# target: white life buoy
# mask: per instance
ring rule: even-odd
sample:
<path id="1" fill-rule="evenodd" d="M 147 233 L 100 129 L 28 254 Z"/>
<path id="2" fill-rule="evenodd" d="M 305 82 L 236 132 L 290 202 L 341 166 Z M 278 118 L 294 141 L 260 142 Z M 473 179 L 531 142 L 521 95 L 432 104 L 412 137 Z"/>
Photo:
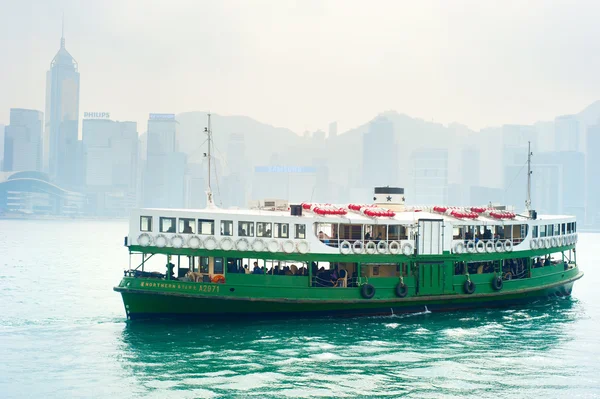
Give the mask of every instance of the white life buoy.
<path id="1" fill-rule="evenodd" d="M 557 238 L 556 237 L 552 237 L 551 239 L 551 243 L 553 247 L 556 247 L 558 244 Z"/>
<path id="2" fill-rule="evenodd" d="M 377 243 L 377 252 L 381 254 L 385 254 L 388 253 L 388 245 L 386 241 L 379 241 L 381 242 Z"/>
<path id="3" fill-rule="evenodd" d="M 218 243 L 215 237 L 213 236 L 208 236 L 204 241 L 204 245 L 205 249 L 209 250 L 213 250 L 217 248 L 218 244 Z"/>
<path id="4" fill-rule="evenodd" d="M 268 251 L 273 253 L 277 252 L 279 249 L 279 244 L 277 240 L 273 239 L 268 242 L 267 247 Z"/>
<path id="5" fill-rule="evenodd" d="M 393 241 L 389 244 L 388 249 L 390 253 L 395 255 L 400 253 L 401 249 L 401 247 L 400 243 L 396 241 Z"/>
<path id="6" fill-rule="evenodd" d="M 493 241 L 487 241 L 485 245 L 485 249 L 487 253 L 493 253 L 495 249 L 495 246 Z"/>
<path id="7" fill-rule="evenodd" d="M 410 243 L 404 243 L 402 246 L 402 252 L 405 256 L 409 256 L 413 255 L 414 250 L 412 244 Z"/>
<path id="8" fill-rule="evenodd" d="M 561 240 L 562 244 L 562 246 L 566 246 L 567 244 L 567 240 L 566 236 L 562 236 Z"/>
<path id="9" fill-rule="evenodd" d="M 244 238 L 239 238 L 236 242 L 236 249 L 240 251 L 246 251 L 249 249 L 250 245 L 248 239 Z"/>
<path id="10" fill-rule="evenodd" d="M 171 238 L 171 243 L 172 247 L 177 248 L 182 248 L 185 242 L 182 236 L 180 235 L 176 235 Z"/>
<path id="11" fill-rule="evenodd" d="M 137 243 L 141 246 L 145 247 L 149 246 L 152 242 L 152 238 L 149 234 L 145 233 L 143 233 L 139 235 L 137 239 Z"/>
<path id="12" fill-rule="evenodd" d="M 485 251 L 485 243 L 481 240 L 477 242 L 476 247 L 476 251 L 479 253 L 484 253 Z"/>
<path id="13" fill-rule="evenodd" d="M 476 245 L 474 241 L 468 241 L 466 245 L 466 252 L 471 253 L 475 253 L 476 251 Z"/>
<path id="14" fill-rule="evenodd" d="M 364 245 L 362 241 L 358 241 L 358 240 L 353 243 L 352 248 L 354 253 L 357 254 L 363 253 L 364 247 Z"/>
<path id="15" fill-rule="evenodd" d="M 161 248 L 165 247 L 167 244 L 168 240 L 166 236 L 162 234 L 160 234 L 156 236 L 155 241 L 155 246 Z"/>
<path id="16" fill-rule="evenodd" d="M 535 239 L 531 239 L 530 242 L 530 248 L 534 250 L 537 249 L 537 241 Z"/>
<path id="17" fill-rule="evenodd" d="M 352 249 L 352 247 L 348 240 L 344 240 L 340 245 L 340 253 L 346 255 L 350 253 Z"/>
<path id="18" fill-rule="evenodd" d="M 188 240 L 187 244 L 189 248 L 196 249 L 201 247 L 202 242 L 200 238 L 196 236 L 191 236 Z"/>
<path id="19" fill-rule="evenodd" d="M 257 252 L 260 252 L 264 250 L 265 248 L 265 244 L 263 240 L 259 238 L 258 238 L 254 240 L 252 244 L 252 249 Z"/>
<path id="20" fill-rule="evenodd" d="M 513 248 L 513 246 L 512 241 L 511 241 L 507 239 L 507 240 L 504 241 L 504 247 L 506 252 L 512 252 Z"/>
<path id="21" fill-rule="evenodd" d="M 308 253 L 310 248 L 309 245 L 310 244 L 306 241 L 300 241 L 297 245 L 297 249 L 299 253 L 304 254 Z"/>
<path id="22" fill-rule="evenodd" d="M 369 241 L 365 246 L 365 250 L 367 254 L 374 254 L 377 250 L 377 244 L 373 241 Z"/>
<path id="23" fill-rule="evenodd" d="M 228 237 L 224 237 L 226 238 L 222 238 L 220 243 L 220 247 L 222 250 L 229 251 L 233 249 L 234 247 L 234 243 L 232 239 Z"/>
<path id="24" fill-rule="evenodd" d="M 551 238 L 548 238 L 548 236 L 545 240 L 545 248 L 547 249 L 551 248 Z"/>
<path id="25" fill-rule="evenodd" d="M 500 240 L 499 240 L 495 242 L 495 248 L 496 252 L 505 252 L 505 248 L 503 242 Z"/>
<path id="26" fill-rule="evenodd" d="M 458 254 L 462 254 L 464 251 L 465 247 L 463 242 L 458 242 L 454 247 L 454 253 Z"/>
<path id="27" fill-rule="evenodd" d="M 287 240 L 282 244 L 282 248 L 285 253 L 292 253 L 294 250 L 295 246 L 293 241 L 291 240 Z"/>

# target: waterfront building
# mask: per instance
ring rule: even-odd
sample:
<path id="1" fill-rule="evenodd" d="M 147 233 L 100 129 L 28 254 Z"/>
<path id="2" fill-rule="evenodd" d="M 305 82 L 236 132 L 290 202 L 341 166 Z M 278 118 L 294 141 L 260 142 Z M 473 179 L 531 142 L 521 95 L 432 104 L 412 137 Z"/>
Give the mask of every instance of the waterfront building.
<path id="1" fill-rule="evenodd" d="M 412 204 L 423 205 L 429 205 L 444 204 L 448 203 L 448 151 L 445 149 L 420 149 L 413 152 L 410 157 L 412 166 L 412 191 L 410 197 L 413 198 Z"/>
<path id="2" fill-rule="evenodd" d="M 576 115 L 566 115 L 555 118 L 554 128 L 555 134 L 555 151 L 579 151 L 579 133 L 580 125 Z"/>
<path id="3" fill-rule="evenodd" d="M 59 50 L 53 59 L 46 77 L 46 114 L 43 150 L 44 168 L 57 183 L 66 187 L 74 187 L 78 185 L 77 176 L 82 165 L 78 164 L 77 159 L 80 152 L 78 148 L 78 129 L 79 107 L 80 76 L 78 70 L 78 64 L 66 49 L 63 31 Z"/>
<path id="4" fill-rule="evenodd" d="M 4 136 L 4 152 L 3 171 L 40 171 L 42 166 L 42 136 L 43 114 L 41 111 L 17 108 L 10 109 L 10 125 L 6 127 L 6 132 Z"/>
<path id="5" fill-rule="evenodd" d="M 338 134 L 338 122 L 336 121 L 329 123 L 328 136 L 329 139 L 336 138 Z"/>
<path id="6" fill-rule="evenodd" d="M 363 136 L 363 149 L 362 184 L 364 187 L 385 186 L 398 181 L 398 153 L 394 135 L 394 126 L 392 121 L 385 117 L 379 116 L 369 124 L 368 130 Z"/>

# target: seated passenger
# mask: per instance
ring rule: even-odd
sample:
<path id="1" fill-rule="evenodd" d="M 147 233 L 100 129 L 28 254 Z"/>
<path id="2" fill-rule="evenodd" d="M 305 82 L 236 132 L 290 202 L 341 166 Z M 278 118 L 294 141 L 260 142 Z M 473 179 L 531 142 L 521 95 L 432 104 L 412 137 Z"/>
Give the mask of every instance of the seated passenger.
<path id="1" fill-rule="evenodd" d="M 260 267 L 259 268 L 257 261 L 256 263 L 255 261 L 253 270 L 252 274 L 263 274 L 263 273 Z"/>
<path id="2" fill-rule="evenodd" d="M 192 228 L 191 227 L 189 223 L 189 221 L 184 221 L 184 227 L 182 233 L 185 234 L 193 234 Z"/>
<path id="3" fill-rule="evenodd" d="M 329 242 L 329 239 L 330 237 L 322 231 L 319 231 L 318 233 L 318 237 L 320 241 L 322 241 L 326 244 L 330 243 Z"/>
<path id="4" fill-rule="evenodd" d="M 547 256 L 544 262 L 544 266 L 549 266 L 551 265 L 550 258 L 548 257 Z"/>
<path id="5" fill-rule="evenodd" d="M 169 233 L 173 233 L 177 232 L 175 230 L 175 226 L 170 226 L 166 232 Z"/>
<path id="6" fill-rule="evenodd" d="M 491 230 L 487 229 L 484 230 L 483 239 L 487 240 L 492 239 L 492 235 Z"/>
<path id="7" fill-rule="evenodd" d="M 367 241 L 371 240 L 371 235 L 368 231 L 365 235 L 364 239 Z"/>
<path id="8" fill-rule="evenodd" d="M 382 236 L 381 233 L 378 233 L 377 237 L 376 238 L 377 243 L 378 243 L 382 240 Z"/>

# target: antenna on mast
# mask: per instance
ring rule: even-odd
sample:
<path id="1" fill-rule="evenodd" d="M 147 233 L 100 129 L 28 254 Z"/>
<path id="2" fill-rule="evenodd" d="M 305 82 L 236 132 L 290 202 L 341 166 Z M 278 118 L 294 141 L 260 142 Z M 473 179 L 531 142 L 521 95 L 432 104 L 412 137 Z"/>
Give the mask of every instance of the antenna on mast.
<path id="1" fill-rule="evenodd" d="M 211 118 L 211 114 L 209 113 L 207 114 L 208 120 L 208 126 L 203 130 L 207 135 L 208 150 L 206 155 L 208 159 L 208 183 L 206 192 L 207 196 L 207 207 L 212 208 L 216 207 L 213 200 L 213 196 L 211 186 L 211 153 L 212 139 Z"/>
<path id="2" fill-rule="evenodd" d="M 525 202 L 527 211 L 531 214 L 531 177 L 532 173 L 531 168 L 531 158 L 533 154 L 532 155 L 531 148 L 531 143 L 529 140 L 528 145 L 528 154 L 527 163 L 528 167 L 527 182 L 527 198 Z"/>

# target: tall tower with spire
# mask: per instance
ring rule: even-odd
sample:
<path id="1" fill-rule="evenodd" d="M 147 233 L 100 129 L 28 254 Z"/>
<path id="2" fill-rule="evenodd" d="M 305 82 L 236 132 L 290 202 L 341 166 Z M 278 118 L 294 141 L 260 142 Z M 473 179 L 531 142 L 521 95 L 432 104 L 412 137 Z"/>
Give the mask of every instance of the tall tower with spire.
<path id="1" fill-rule="evenodd" d="M 78 139 L 79 96 L 80 86 L 80 77 L 77 63 L 67 50 L 65 45 L 64 30 L 64 18 L 63 16 L 62 32 L 59 50 L 53 59 L 47 73 L 46 96 L 46 113 L 43 152 L 44 168 L 57 183 L 66 187 L 73 188 L 77 186 L 80 166 L 78 161 L 81 150 Z"/>

